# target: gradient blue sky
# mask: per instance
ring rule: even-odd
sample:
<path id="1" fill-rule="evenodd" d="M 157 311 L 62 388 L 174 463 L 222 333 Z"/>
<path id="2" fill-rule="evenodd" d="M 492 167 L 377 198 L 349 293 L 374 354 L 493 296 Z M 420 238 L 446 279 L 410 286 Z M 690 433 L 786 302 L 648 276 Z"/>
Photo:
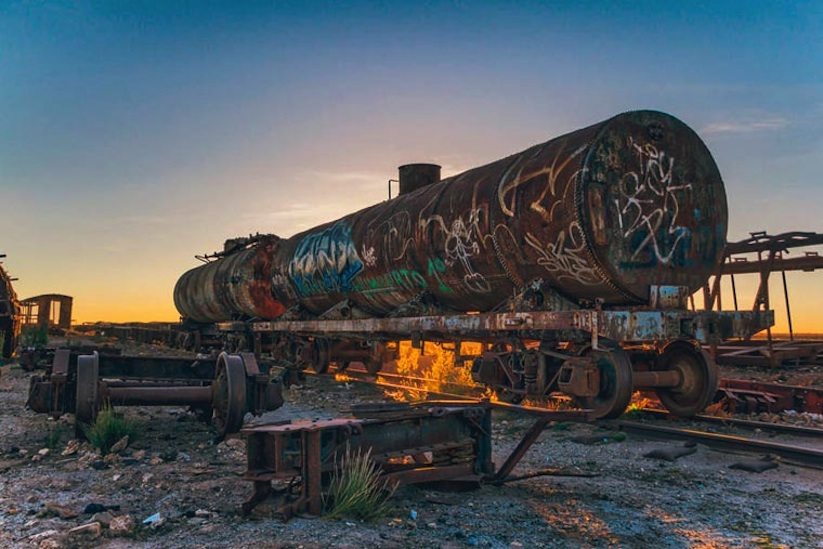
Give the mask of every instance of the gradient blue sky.
<path id="1" fill-rule="evenodd" d="M 650 107 L 672 113 L 696 129 L 711 149 L 725 178 L 730 208 L 730 240 L 742 239 L 751 231 L 822 230 L 823 173 L 823 2 L 638 1 L 634 2 L 453 2 L 31 1 L 0 1 L 0 245 L 21 297 L 50 292 L 74 295 L 77 321 L 175 320 L 171 293 L 178 275 L 197 264 L 192 255 L 220 249 L 225 238 L 260 231 L 286 236 L 382 200 L 399 164 L 435 161 L 448 176 L 627 110 Z M 796 274 L 791 279 L 797 328 L 818 328 L 823 300 L 818 275 Z"/>

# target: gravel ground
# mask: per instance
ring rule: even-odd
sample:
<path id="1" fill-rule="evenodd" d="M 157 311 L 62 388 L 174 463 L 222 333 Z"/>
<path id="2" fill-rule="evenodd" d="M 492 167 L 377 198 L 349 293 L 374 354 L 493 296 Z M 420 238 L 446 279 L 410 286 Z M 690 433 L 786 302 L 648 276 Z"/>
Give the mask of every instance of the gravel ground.
<path id="1" fill-rule="evenodd" d="M 29 374 L 7 365 L 0 375 L 0 547 L 269 547 L 273 548 L 370 547 L 553 547 L 766 548 L 772 547 L 823 548 L 823 471 L 784 464 L 759 474 L 730 468 L 736 462 L 757 457 L 720 453 L 698 446 L 696 452 L 671 462 L 643 457 L 649 450 L 676 447 L 679 443 L 653 442 L 630 437 L 616 443 L 601 425 L 550 425 L 515 470 L 515 475 L 550 467 L 570 467 L 599 475 L 594 477 L 540 477 L 458 493 L 403 487 L 394 494 L 389 515 L 371 524 L 340 520 L 295 518 L 285 523 L 271 517 L 271 506 L 264 503 L 248 519 L 239 515 L 238 507 L 251 493 L 251 484 L 241 478 L 245 468 L 245 443 L 236 437 L 214 445 L 210 429 L 181 408 L 128 408 L 124 412 L 143 427 L 143 435 L 114 458 L 104 462 L 84 445 L 71 455 L 73 418 L 53 420 L 24 409 Z M 303 384 L 286 392 L 287 405 L 262 420 L 341 418 L 353 403 L 383 401 L 380 389 L 360 384 L 336 384 L 328 378 L 308 377 Z M 531 423 L 527 418 L 496 412 L 494 420 L 494 460 L 499 466 Z M 608 442 L 585 444 L 574 441 L 587 434 Z M 142 522 L 156 513 L 161 518 L 150 525 Z M 83 532 L 69 530 L 92 523 Z"/>

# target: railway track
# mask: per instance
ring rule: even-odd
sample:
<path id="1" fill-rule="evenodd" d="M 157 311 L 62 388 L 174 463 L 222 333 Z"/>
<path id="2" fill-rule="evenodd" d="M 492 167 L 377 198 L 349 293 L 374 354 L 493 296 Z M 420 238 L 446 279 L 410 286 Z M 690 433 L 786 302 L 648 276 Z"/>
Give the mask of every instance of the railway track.
<path id="1" fill-rule="evenodd" d="M 615 429 L 645 438 L 688 441 L 702 444 L 715 450 L 734 453 L 768 455 L 787 463 L 823 470 L 823 448 L 814 448 L 802 445 L 760 440 L 756 438 L 718 433 L 692 427 L 687 428 L 656 424 L 661 421 L 670 421 L 677 418 L 665 411 L 653 409 L 641 409 L 643 416 L 641 421 L 614 420 L 609 422 Z M 471 400 L 488 396 L 483 387 L 449 383 L 440 384 L 459 388 L 460 392 L 434 391 L 426 387 L 425 383 L 432 384 L 431 380 L 381 372 L 376 376 L 355 368 L 351 368 L 337 374 L 342 374 L 348 380 L 371 384 L 390 389 L 425 392 L 438 398 L 445 398 Z M 732 427 L 759 432 L 770 432 L 776 435 L 803 437 L 811 441 L 823 443 L 823 429 L 787 424 L 776 424 L 731 417 L 725 418 L 703 415 L 699 415 L 687 420 L 693 423 Z M 510 410 L 531 413 L 536 407 L 492 402 L 496 406 Z M 404 383 L 395 383 L 387 380 L 398 380 Z"/>

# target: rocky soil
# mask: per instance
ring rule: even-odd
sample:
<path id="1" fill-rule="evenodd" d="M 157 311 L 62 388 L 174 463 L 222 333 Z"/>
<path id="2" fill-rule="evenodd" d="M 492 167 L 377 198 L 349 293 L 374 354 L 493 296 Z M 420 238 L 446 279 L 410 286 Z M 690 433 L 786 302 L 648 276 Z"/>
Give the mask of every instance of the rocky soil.
<path id="1" fill-rule="evenodd" d="M 293 548 L 432 547 L 543 547 L 776 548 L 823 548 L 823 471 L 784 464 L 759 474 L 730 467 L 735 463 L 759 457 L 724 454 L 699 446 L 696 452 L 671 462 L 643 456 L 650 451 L 680 444 L 616 437 L 602 425 L 555 424 L 546 429 L 513 474 L 521 474 L 550 467 L 594 473 L 594 477 L 545 476 L 458 493 L 404 486 L 393 495 L 388 516 L 369 524 L 320 518 L 295 518 L 285 523 L 272 517 L 272 508 L 263 503 L 249 518 L 240 515 L 239 506 L 251 493 L 251 484 L 241 478 L 246 468 L 244 440 L 235 437 L 215 445 L 211 429 L 182 408 L 130 408 L 122 410 L 142 427 L 142 436 L 115 456 L 103 460 L 86 445 L 73 442 L 73 418 L 53 420 L 24 409 L 29 374 L 7 364 L 0 374 L 0 546 L 27 548 L 110 547 L 247 547 Z M 360 384 L 338 384 L 327 378 L 310 377 L 287 392 L 287 405 L 257 421 L 343 417 L 352 404 L 385 400 L 381 389 Z M 494 421 L 494 460 L 500 465 L 531 423 L 530 419 L 496 411 Z M 805 441 L 819 447 L 822 441 Z"/>

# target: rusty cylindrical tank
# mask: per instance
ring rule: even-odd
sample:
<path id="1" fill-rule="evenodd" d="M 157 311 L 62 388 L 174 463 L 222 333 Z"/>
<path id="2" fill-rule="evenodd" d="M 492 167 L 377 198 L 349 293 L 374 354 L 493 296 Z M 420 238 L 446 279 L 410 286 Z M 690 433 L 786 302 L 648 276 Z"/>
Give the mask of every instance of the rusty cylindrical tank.
<path id="1" fill-rule="evenodd" d="M 539 278 L 572 301 L 603 299 L 606 305 L 628 305 L 648 302 L 651 285 L 686 286 L 693 290 L 702 286 L 714 270 L 725 244 L 727 220 L 725 189 L 716 164 L 703 142 L 688 126 L 670 115 L 653 111 L 633 111 L 568 134 L 503 159 L 432 184 L 281 241 L 271 257 L 271 295 L 286 308 L 298 304 L 319 315 L 345 299 L 375 317 L 390 314 L 425 294 L 455 311 L 488 311 Z M 188 272 L 190 292 L 174 297 L 182 315 L 216 318 L 229 303 L 224 299 L 219 307 L 211 304 L 209 276 Z M 239 259 L 226 270 L 241 268 Z M 253 284 L 267 284 L 262 278 Z"/>
<path id="2" fill-rule="evenodd" d="M 254 245 L 188 271 L 181 276 L 174 289 L 174 303 L 183 318 L 204 323 L 225 321 L 241 318 L 275 318 L 285 311 L 284 305 L 273 297 L 271 291 L 271 275 L 272 261 L 280 239 L 272 235 L 263 238 Z"/>

